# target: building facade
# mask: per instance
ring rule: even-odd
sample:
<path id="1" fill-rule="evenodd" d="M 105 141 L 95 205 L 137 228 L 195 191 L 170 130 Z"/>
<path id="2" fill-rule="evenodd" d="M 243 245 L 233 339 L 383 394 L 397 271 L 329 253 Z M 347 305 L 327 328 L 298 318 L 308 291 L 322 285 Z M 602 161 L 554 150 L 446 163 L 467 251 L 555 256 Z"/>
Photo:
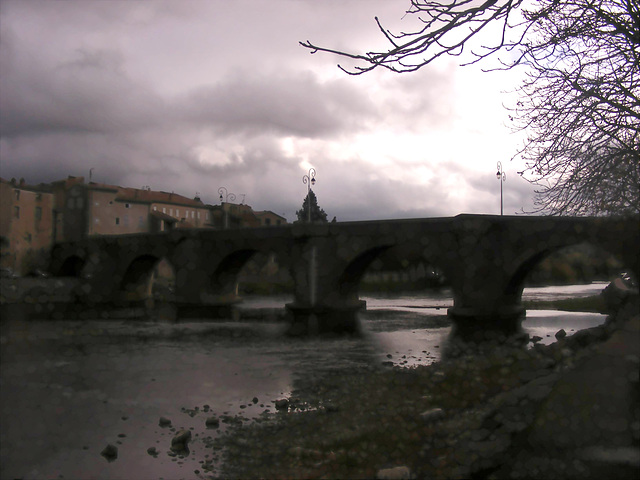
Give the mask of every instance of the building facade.
<path id="1" fill-rule="evenodd" d="M 54 243 L 56 219 L 54 213 L 54 196 L 49 185 L 27 185 L 23 178 L 19 181 L 0 179 L 0 266 L 11 269 L 15 272 L 23 275 L 29 273 L 37 268 L 42 268 L 46 265 L 50 249 Z"/>
<path id="2" fill-rule="evenodd" d="M 270 211 L 254 212 L 250 205 L 223 203 L 219 206 L 205 205 L 199 197 L 189 198 L 172 192 L 154 191 L 148 188 L 138 189 L 84 181 L 84 177 L 70 176 L 66 179 L 31 187 L 22 180 L 18 182 L 2 180 L 0 194 L 0 234 L 2 238 L 2 252 L 1 265 L 22 274 L 47 263 L 40 258 L 46 257 L 55 242 L 76 241 L 91 236 L 165 232 L 173 229 L 192 228 L 225 228 L 254 227 L 286 224 L 286 219 Z"/>

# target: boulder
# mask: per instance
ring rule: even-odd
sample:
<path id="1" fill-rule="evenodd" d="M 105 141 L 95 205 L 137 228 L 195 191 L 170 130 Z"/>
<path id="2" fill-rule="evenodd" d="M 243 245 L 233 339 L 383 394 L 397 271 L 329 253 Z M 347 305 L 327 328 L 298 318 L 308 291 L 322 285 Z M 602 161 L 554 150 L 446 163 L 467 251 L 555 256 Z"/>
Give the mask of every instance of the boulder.
<path id="1" fill-rule="evenodd" d="M 559 331 L 555 333 L 555 338 L 559 340 L 567 336 L 567 334 L 565 330 L 564 329 L 560 329 Z"/>
<path id="2" fill-rule="evenodd" d="M 288 410 L 289 402 L 289 401 L 290 400 L 286 399 L 275 400 L 275 408 L 278 410 Z"/>

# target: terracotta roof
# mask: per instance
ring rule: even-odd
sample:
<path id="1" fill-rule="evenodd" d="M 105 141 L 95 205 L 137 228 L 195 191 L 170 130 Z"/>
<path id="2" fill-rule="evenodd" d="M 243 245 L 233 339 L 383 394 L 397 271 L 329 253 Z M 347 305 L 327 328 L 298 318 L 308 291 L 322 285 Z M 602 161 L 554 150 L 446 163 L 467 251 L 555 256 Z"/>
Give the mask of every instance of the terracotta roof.
<path id="1" fill-rule="evenodd" d="M 271 211 L 267 211 L 255 211 L 254 213 L 257 217 L 261 217 L 269 215 L 272 215 L 282 219 L 286 221 L 286 218 Z"/>
<path id="2" fill-rule="evenodd" d="M 21 184 L 19 181 L 13 182 L 0 177 L 0 183 L 4 183 L 18 189 L 36 192 L 51 193 L 51 185 L 47 184 L 41 183 L 37 185 L 32 185 L 25 183 L 23 179 Z"/>
<path id="3" fill-rule="evenodd" d="M 150 203 L 161 203 L 191 206 L 201 208 L 205 208 L 203 201 L 188 198 L 178 194 L 160 191 L 119 187 L 119 192 L 116 198 L 117 201 L 126 201 Z"/>

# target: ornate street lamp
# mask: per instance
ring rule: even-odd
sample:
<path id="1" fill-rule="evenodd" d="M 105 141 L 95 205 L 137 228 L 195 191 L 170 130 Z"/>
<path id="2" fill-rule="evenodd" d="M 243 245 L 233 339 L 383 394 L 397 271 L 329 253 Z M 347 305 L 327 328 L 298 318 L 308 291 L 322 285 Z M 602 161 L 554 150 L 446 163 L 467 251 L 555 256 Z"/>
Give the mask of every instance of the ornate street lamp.
<path id="1" fill-rule="evenodd" d="M 500 191 L 501 217 L 503 214 L 503 185 L 502 185 L 506 180 L 506 173 L 503 171 L 501 162 L 499 160 L 497 163 L 497 170 L 496 177 L 500 182 Z"/>
<path id="2" fill-rule="evenodd" d="M 233 193 L 229 193 L 226 187 L 220 187 L 218 190 L 220 197 L 221 206 L 224 212 L 225 223 L 224 227 L 228 229 L 228 212 L 224 207 L 223 203 L 228 203 L 229 201 L 233 202 L 236 198 L 236 195 Z"/>
<path id="3" fill-rule="evenodd" d="M 316 173 L 315 168 L 310 168 L 308 175 L 303 175 L 303 184 L 306 184 L 308 187 L 308 193 L 307 197 L 308 201 L 308 222 L 311 223 L 311 214 L 310 193 L 311 185 L 315 185 L 316 181 L 315 177 Z"/>

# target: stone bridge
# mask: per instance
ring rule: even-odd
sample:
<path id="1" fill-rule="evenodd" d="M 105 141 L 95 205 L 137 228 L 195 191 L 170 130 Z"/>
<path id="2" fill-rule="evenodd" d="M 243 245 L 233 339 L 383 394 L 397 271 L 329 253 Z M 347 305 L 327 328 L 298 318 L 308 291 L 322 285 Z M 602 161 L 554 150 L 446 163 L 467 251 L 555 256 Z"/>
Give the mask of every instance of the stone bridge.
<path id="1" fill-rule="evenodd" d="M 157 262 L 164 258 L 173 266 L 175 274 L 175 301 L 177 308 L 211 313 L 239 301 L 236 292 L 237 276 L 245 263 L 257 252 L 276 254 L 280 263 L 288 267 L 294 280 L 294 302 L 286 306 L 295 320 L 309 322 L 323 329 L 350 328 L 357 311 L 365 306 L 358 296 L 359 284 L 370 264 L 383 252 L 393 248 L 410 261 L 422 259 L 439 268 L 450 282 L 454 297 L 454 305 L 447 313 L 459 325 L 478 325 L 508 329 L 517 327 L 525 312 L 520 300 L 527 273 L 548 255 L 561 248 L 586 242 L 611 253 L 638 277 L 640 270 L 640 218 L 497 216 L 463 214 L 456 217 L 314 224 L 298 224 L 275 227 L 223 230 L 202 229 L 173 231 L 167 233 L 96 237 L 79 242 L 58 244 L 54 247 L 51 271 L 58 275 L 79 275 L 82 279 L 77 300 L 86 305 L 109 304 L 126 306 L 142 301 L 150 295 L 150 277 Z"/>

